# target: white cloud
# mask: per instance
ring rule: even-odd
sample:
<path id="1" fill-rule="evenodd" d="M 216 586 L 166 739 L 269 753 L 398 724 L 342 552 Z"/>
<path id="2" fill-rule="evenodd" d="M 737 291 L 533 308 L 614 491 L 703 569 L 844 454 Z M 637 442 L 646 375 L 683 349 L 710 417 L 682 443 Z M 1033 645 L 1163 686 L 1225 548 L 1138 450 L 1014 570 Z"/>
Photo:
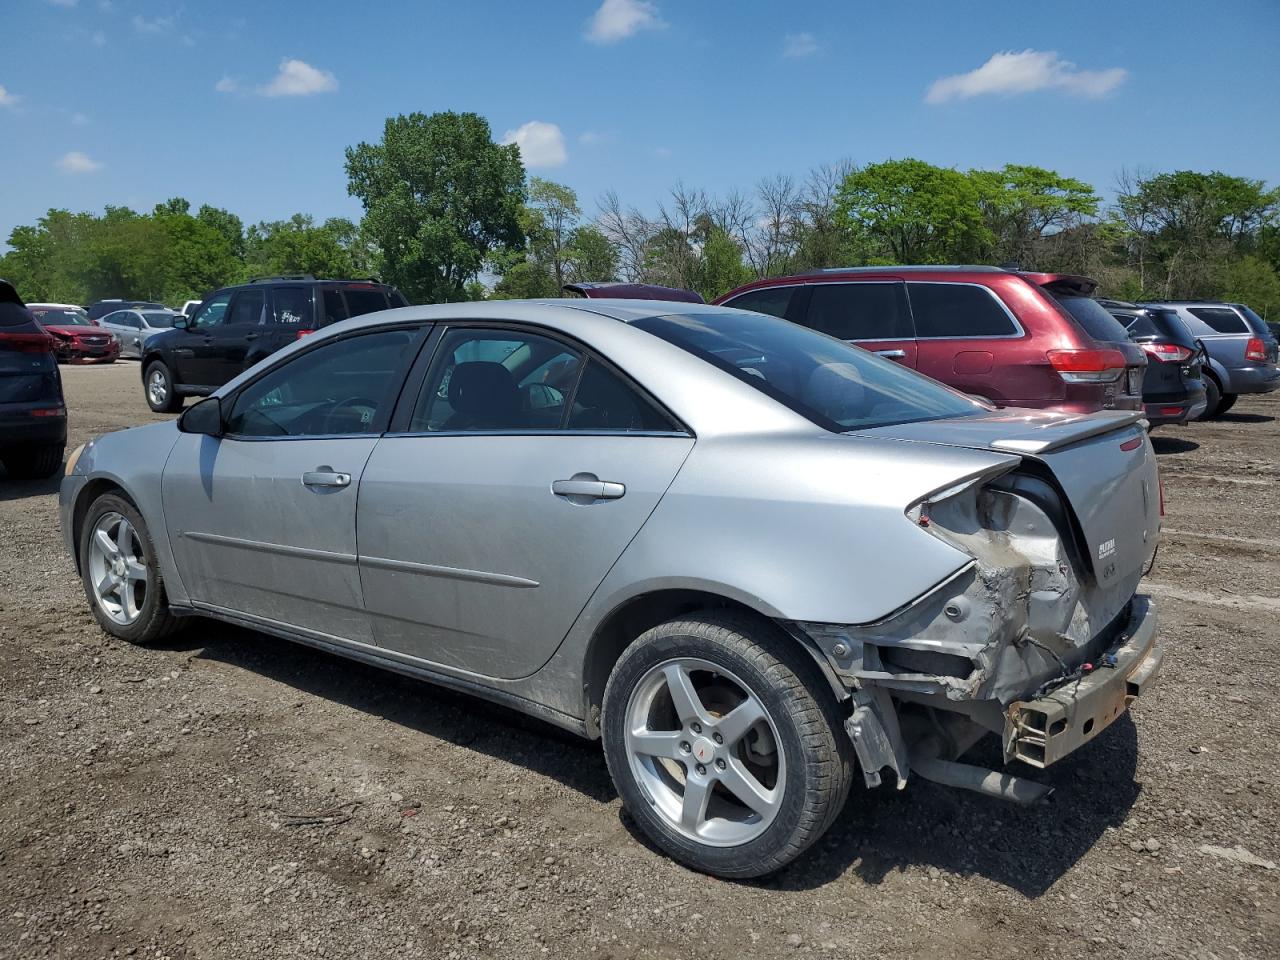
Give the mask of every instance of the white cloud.
<path id="1" fill-rule="evenodd" d="M 64 172 L 71 174 L 91 173 L 101 169 L 102 164 L 82 152 L 73 151 L 66 154 L 58 160 L 56 165 Z"/>
<path id="2" fill-rule="evenodd" d="M 228 75 L 224 75 L 214 86 L 214 90 L 221 93 L 234 93 L 239 91 L 239 84 L 235 79 Z"/>
<path id="3" fill-rule="evenodd" d="M 991 94 L 1008 96 L 1049 89 L 1087 98 L 1102 97 L 1123 83 L 1128 72 L 1120 67 L 1101 70 L 1080 70 L 1074 63 L 1064 60 L 1055 51 L 1039 51 L 1027 49 L 1021 52 L 1005 51 L 994 54 L 987 62 L 973 71 L 940 78 L 931 85 L 925 99 L 930 104 Z"/>
<path id="4" fill-rule="evenodd" d="M 783 57 L 790 59 L 803 59 L 814 55 L 820 52 L 821 48 L 813 34 L 806 32 L 794 34 L 789 34 L 784 38 Z"/>
<path id="5" fill-rule="evenodd" d="M 526 123 L 516 129 L 507 131 L 502 140 L 504 144 L 514 143 L 519 146 L 522 159 L 526 167 L 555 167 L 564 164 L 568 158 L 563 133 L 557 124 L 534 120 Z"/>
<path id="6" fill-rule="evenodd" d="M 602 4 L 588 22 L 586 35 L 593 43 L 608 44 L 616 42 L 645 29 L 659 29 L 667 26 L 659 15 L 656 5 L 648 0 L 603 0 Z"/>
<path id="7" fill-rule="evenodd" d="M 15 108 L 21 100 L 22 97 L 7 90 L 4 86 L 0 85 L 0 106 L 12 108 Z"/>
<path id="8" fill-rule="evenodd" d="M 176 16 L 158 17 L 150 19 L 145 18 L 140 15 L 135 15 L 132 19 L 133 27 L 140 33 L 154 35 L 167 32 L 172 29 L 176 22 Z"/>
<path id="9" fill-rule="evenodd" d="M 301 60 L 285 58 L 281 63 L 277 74 L 271 81 L 257 89 L 258 94 L 269 97 L 288 96 L 305 96 L 338 90 L 338 81 L 332 72 L 319 69 Z"/>

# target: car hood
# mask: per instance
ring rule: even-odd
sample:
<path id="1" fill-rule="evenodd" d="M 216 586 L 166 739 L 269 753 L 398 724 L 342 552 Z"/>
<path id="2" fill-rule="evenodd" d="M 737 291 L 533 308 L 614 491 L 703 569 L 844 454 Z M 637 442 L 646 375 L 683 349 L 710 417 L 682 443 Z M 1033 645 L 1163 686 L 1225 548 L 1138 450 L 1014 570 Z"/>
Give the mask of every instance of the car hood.
<path id="1" fill-rule="evenodd" d="M 110 336 L 110 331 L 100 327 L 88 327 L 77 325 L 69 325 L 43 324 L 45 330 L 57 334 L 77 338 L 85 336 Z"/>

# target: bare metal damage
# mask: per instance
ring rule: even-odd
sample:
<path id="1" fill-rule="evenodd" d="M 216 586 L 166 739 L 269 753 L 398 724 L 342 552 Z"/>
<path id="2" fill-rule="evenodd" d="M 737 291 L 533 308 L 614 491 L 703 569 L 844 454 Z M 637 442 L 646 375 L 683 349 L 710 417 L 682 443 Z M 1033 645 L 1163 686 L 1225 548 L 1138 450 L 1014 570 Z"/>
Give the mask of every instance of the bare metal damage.
<path id="1" fill-rule="evenodd" d="M 910 772 L 1023 802 L 1042 793 L 1017 778 L 951 762 L 988 732 L 1002 734 L 1006 760 L 1017 757 L 1043 767 L 1109 724 L 1137 693 L 1124 687 L 1122 676 L 1102 676 L 1088 685 L 1095 702 L 1107 701 L 1102 723 L 1074 719 L 1069 700 L 1080 694 L 1081 664 L 1116 650 L 1131 657 L 1121 664 L 1126 675 L 1145 657 L 1143 678 L 1154 674 L 1159 662 L 1151 629 L 1150 649 L 1129 650 L 1125 625 L 1130 620 L 1140 570 L 1122 574 L 1101 588 L 1069 528 L 1069 516 L 1052 486 L 1031 473 L 1006 471 L 997 478 L 989 474 L 916 505 L 907 517 L 973 558 L 971 564 L 921 598 L 879 622 L 857 626 L 807 623 L 793 625 L 821 648 L 831 669 L 852 693 L 852 712 L 846 724 L 869 787 L 880 784 L 882 768 L 893 769 L 901 788 Z M 1046 753 L 1043 742 L 1054 722 L 1059 732 L 1072 725 L 1071 735 L 1058 742 L 1071 745 Z M 1041 722 L 1038 711 L 1060 717 Z"/>

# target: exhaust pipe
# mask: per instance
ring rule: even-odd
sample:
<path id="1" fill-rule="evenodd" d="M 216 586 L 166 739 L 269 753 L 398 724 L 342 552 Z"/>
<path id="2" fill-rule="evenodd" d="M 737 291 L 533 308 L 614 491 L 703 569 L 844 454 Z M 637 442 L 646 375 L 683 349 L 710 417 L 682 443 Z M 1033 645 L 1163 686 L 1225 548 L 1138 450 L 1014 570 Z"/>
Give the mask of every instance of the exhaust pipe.
<path id="1" fill-rule="evenodd" d="M 1054 788 L 1024 778 L 972 765 L 945 760 L 932 756 L 912 756 L 910 763 L 911 771 L 928 780 L 952 787 L 969 790 L 1021 805 L 1030 806 L 1046 803 Z"/>

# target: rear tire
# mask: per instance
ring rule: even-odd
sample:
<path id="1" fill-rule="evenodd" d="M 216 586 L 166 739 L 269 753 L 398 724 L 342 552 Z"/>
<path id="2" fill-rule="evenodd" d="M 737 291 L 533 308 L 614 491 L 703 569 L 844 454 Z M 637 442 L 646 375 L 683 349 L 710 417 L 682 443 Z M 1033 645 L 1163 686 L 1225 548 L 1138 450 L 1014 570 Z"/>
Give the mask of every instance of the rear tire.
<path id="1" fill-rule="evenodd" d="M 855 764 L 851 743 L 844 730 L 837 704 L 812 659 L 768 622 L 737 613 L 704 610 L 651 628 L 624 652 L 609 677 L 603 700 L 602 737 L 607 766 L 626 808 L 649 839 L 667 855 L 694 870 L 727 878 L 751 878 L 774 872 L 797 858 L 827 830 L 845 804 Z"/>
<path id="2" fill-rule="evenodd" d="M 176 391 L 170 371 L 166 364 L 158 360 L 147 365 L 144 377 L 144 394 L 150 408 L 156 413 L 173 413 L 181 410 L 184 398 Z"/>
<path id="3" fill-rule="evenodd" d="M 153 542 L 144 520 L 132 503 L 117 494 L 103 494 L 89 506 L 80 534 L 77 554 L 84 588 L 91 610 L 104 631 L 117 638 L 139 645 L 150 645 L 171 634 L 184 625 L 184 620 L 171 614 Z"/>
<path id="4" fill-rule="evenodd" d="M 19 449 L 6 451 L 1 458 L 11 478 L 20 480 L 43 479 L 53 476 L 62 466 L 65 446 L 59 445 Z"/>
<path id="5" fill-rule="evenodd" d="M 1214 377 L 1206 375 L 1204 379 L 1204 383 L 1206 394 L 1206 407 L 1204 413 L 1200 416 L 1199 420 L 1210 420 L 1218 415 L 1223 396 L 1221 390 Z"/>
<path id="6" fill-rule="evenodd" d="M 1230 410 L 1234 405 L 1238 398 L 1238 394 L 1223 394 L 1217 409 L 1217 416 L 1221 416 Z"/>

